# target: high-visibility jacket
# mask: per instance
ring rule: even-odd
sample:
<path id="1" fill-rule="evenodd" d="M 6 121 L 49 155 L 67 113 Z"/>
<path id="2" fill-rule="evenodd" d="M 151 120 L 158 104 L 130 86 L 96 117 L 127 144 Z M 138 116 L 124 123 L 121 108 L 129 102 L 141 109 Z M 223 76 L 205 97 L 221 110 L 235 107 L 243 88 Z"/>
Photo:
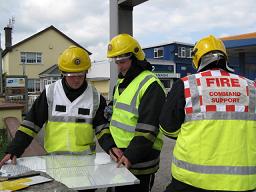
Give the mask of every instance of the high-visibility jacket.
<path id="1" fill-rule="evenodd" d="M 172 174 L 175 179 L 198 188 L 209 190 L 243 191 L 256 189 L 256 144 L 255 140 L 256 134 L 256 83 L 245 78 L 222 70 L 209 70 L 182 78 L 184 85 L 184 92 L 186 101 L 185 110 L 185 120 L 180 130 L 173 154 L 172 169 Z"/>
<path id="2" fill-rule="evenodd" d="M 59 80 L 52 84 L 46 86 L 46 93 L 48 105 L 48 121 L 45 127 L 44 147 L 48 153 L 70 152 L 80 154 L 89 154 L 95 152 L 95 146 L 94 135 L 95 135 L 92 124 L 93 119 L 99 106 L 100 96 L 96 89 L 92 85 L 88 83 L 88 86 L 84 92 L 76 99 L 72 102 L 67 98 L 62 86 L 61 80 Z"/>
<path id="3" fill-rule="evenodd" d="M 154 82 L 158 82 L 160 86 L 164 89 L 159 79 L 151 72 L 146 70 L 140 73 L 125 89 L 120 95 L 119 93 L 118 86 L 123 80 L 119 80 L 118 84 L 115 89 L 113 105 L 113 111 L 112 118 L 110 124 L 110 131 L 115 143 L 118 148 L 127 148 L 130 142 L 134 136 L 143 136 L 147 139 L 153 142 L 153 149 L 160 151 L 162 146 L 162 136 L 159 131 L 159 127 L 155 127 L 155 126 L 137 123 L 138 119 L 138 110 L 140 103 L 142 97 L 149 86 Z M 130 171 L 137 175 L 142 174 L 149 174 L 157 171 L 158 167 L 152 167 L 159 163 L 159 156 L 157 159 L 140 163 L 135 164 L 131 167 Z M 141 132 L 136 132 L 136 128 L 147 131 L 145 133 Z M 147 133 L 148 130 L 153 133 L 157 136 L 153 136 Z"/>

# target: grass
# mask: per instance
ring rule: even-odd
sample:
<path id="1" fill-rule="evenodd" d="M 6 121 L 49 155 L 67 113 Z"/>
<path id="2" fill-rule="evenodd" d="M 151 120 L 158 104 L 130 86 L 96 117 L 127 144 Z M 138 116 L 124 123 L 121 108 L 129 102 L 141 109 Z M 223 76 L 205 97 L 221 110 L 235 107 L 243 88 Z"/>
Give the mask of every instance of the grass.
<path id="1" fill-rule="evenodd" d="M 3 158 L 4 154 L 5 151 L 8 143 L 7 138 L 7 134 L 5 129 L 0 129 L 0 160 Z"/>

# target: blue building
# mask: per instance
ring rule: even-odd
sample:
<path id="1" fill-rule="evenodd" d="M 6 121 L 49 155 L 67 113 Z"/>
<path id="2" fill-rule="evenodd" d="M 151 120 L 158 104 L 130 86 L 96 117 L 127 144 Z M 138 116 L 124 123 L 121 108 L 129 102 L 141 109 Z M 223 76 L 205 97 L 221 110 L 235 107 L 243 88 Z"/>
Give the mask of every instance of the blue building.
<path id="1" fill-rule="evenodd" d="M 232 36 L 221 38 L 223 41 L 227 49 L 229 60 L 229 64 L 234 70 L 235 68 L 235 72 L 252 80 L 256 80 L 256 32 L 252 33 L 250 33 L 233 36 Z"/>
<path id="2" fill-rule="evenodd" d="M 196 72 L 192 65 L 192 55 L 191 55 L 194 45 L 192 44 L 177 42 L 168 43 L 144 48 L 143 49 L 146 55 L 147 60 L 153 65 L 153 70 L 163 83 L 168 91 L 171 87 L 173 82 L 177 79 L 188 75 Z M 229 66 L 234 69 L 237 74 L 244 76 L 252 80 L 256 80 L 256 31 L 255 33 L 251 33 L 221 38 L 226 46 L 229 60 Z"/>
<path id="3" fill-rule="evenodd" d="M 193 44 L 184 43 L 178 42 L 171 42 L 173 43 L 163 44 L 159 45 L 150 47 L 143 48 L 144 51 L 147 59 L 153 66 L 153 70 L 163 83 L 167 90 L 171 88 L 173 82 L 177 79 L 188 75 L 196 72 L 192 65 L 192 56 Z"/>

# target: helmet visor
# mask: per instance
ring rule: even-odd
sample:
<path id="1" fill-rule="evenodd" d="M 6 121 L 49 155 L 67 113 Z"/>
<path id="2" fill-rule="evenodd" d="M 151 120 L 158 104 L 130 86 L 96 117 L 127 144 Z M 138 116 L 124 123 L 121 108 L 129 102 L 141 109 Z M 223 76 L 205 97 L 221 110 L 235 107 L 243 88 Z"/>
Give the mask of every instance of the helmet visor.
<path id="1" fill-rule="evenodd" d="M 128 59 L 129 61 L 132 55 L 132 53 L 127 53 L 129 54 L 124 54 L 116 57 L 110 58 L 110 60 L 117 64 L 123 63 L 128 61 Z"/>
<path id="2" fill-rule="evenodd" d="M 65 77 L 80 77 L 85 76 L 86 72 L 72 73 L 66 73 L 62 72 L 62 75 Z"/>

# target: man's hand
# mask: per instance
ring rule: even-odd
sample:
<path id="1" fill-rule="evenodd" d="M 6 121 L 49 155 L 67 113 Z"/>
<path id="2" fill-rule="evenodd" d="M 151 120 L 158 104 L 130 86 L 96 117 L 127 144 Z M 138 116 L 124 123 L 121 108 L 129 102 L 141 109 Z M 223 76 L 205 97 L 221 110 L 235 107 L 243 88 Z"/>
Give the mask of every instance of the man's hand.
<path id="1" fill-rule="evenodd" d="M 131 162 L 123 155 L 119 160 L 117 163 L 117 165 L 118 169 L 121 165 L 122 163 L 128 170 L 131 166 Z"/>
<path id="2" fill-rule="evenodd" d="M 1 168 L 5 163 L 6 162 L 11 159 L 12 159 L 11 163 L 14 164 L 16 164 L 16 156 L 14 155 L 8 154 L 7 153 L 1 161 L 0 164 L 0 170 Z"/>
<path id="3" fill-rule="evenodd" d="M 122 150 L 116 147 L 114 147 L 110 149 L 109 152 L 111 158 L 116 162 L 118 162 L 118 161 L 123 155 L 123 154 Z"/>

